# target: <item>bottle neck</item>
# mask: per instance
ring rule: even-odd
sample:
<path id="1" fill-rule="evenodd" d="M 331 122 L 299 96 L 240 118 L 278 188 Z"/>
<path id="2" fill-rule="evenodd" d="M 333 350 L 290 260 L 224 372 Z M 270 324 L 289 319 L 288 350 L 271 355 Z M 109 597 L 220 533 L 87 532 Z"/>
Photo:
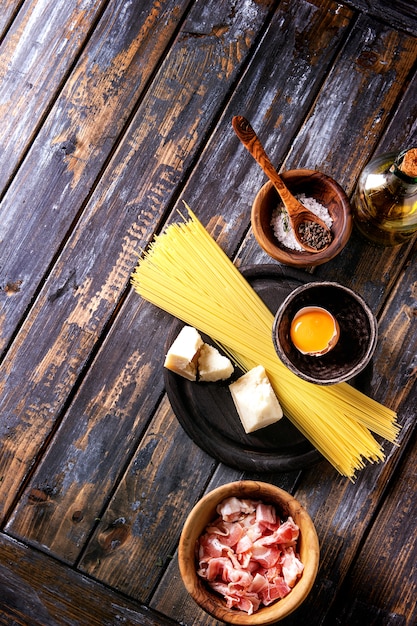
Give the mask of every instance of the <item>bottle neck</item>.
<path id="1" fill-rule="evenodd" d="M 417 183 L 417 151 L 416 147 L 411 149 L 405 150 L 398 155 L 392 166 L 393 172 L 407 184 L 416 185 Z"/>
<path id="2" fill-rule="evenodd" d="M 387 182 L 389 187 L 392 192 L 398 193 L 409 196 L 417 193 L 417 176 L 411 176 L 408 172 L 403 170 L 404 159 L 408 151 L 401 152 L 390 167 L 387 173 Z"/>

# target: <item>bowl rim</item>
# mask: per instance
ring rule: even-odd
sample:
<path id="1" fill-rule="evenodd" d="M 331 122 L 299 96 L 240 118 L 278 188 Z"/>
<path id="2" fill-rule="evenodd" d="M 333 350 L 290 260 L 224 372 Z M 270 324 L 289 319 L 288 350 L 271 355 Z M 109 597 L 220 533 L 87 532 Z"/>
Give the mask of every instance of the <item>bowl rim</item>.
<path id="1" fill-rule="evenodd" d="M 195 505 L 188 515 L 180 537 L 178 552 L 179 570 L 186 589 L 197 604 L 210 615 L 222 621 L 232 624 L 251 625 L 272 624 L 282 619 L 298 608 L 308 595 L 314 583 L 318 570 L 320 554 L 318 537 L 313 523 L 306 510 L 291 494 L 272 484 L 253 480 L 241 480 L 222 485 L 205 494 Z M 210 591 L 196 572 L 196 568 L 188 566 L 192 553 L 194 560 L 196 542 L 210 521 L 216 516 L 216 505 L 224 499 L 232 496 L 258 499 L 271 502 L 293 517 L 295 522 L 303 522 L 299 540 L 300 551 L 304 568 L 303 574 L 289 594 L 285 597 L 266 607 L 261 608 L 251 615 L 241 611 L 227 608 L 224 600 Z"/>
<path id="2" fill-rule="evenodd" d="M 376 348 L 378 337 L 378 324 L 374 314 L 362 296 L 350 288 L 335 281 L 312 281 L 300 286 L 295 289 L 283 300 L 275 314 L 272 329 L 272 338 L 274 346 L 278 356 L 286 366 L 286 367 L 300 378 L 309 382 L 322 385 L 331 385 L 351 380 L 365 369 L 371 360 Z M 280 324 L 286 308 L 291 301 L 301 293 L 311 288 L 332 287 L 343 290 L 355 299 L 363 309 L 369 321 L 370 331 L 370 339 L 365 353 L 360 362 L 355 365 L 344 374 L 336 377 L 325 379 L 319 378 L 305 373 L 298 369 L 288 357 L 281 345 L 277 340 L 278 333 L 277 331 Z"/>
<path id="3" fill-rule="evenodd" d="M 325 179 L 336 192 L 340 199 L 343 209 L 343 219 L 340 236 L 334 239 L 325 250 L 313 253 L 294 250 L 280 246 L 278 242 L 275 246 L 265 234 L 260 219 L 259 207 L 264 197 L 271 192 L 275 185 L 270 181 L 265 182 L 258 191 L 253 201 L 251 209 L 251 224 L 254 236 L 261 248 L 273 259 L 287 265 L 295 267 L 312 267 L 328 262 L 340 253 L 349 240 L 353 227 L 353 215 L 348 196 L 339 183 L 330 176 L 317 170 L 303 169 L 290 169 L 279 174 L 290 189 L 293 181 L 304 177 L 314 182 L 317 179 Z"/>

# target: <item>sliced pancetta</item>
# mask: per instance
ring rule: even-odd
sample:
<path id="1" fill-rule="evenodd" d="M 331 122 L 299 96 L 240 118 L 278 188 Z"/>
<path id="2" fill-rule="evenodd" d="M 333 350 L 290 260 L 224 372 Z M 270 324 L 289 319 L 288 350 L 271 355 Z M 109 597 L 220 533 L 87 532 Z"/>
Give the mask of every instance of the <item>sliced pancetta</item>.
<path id="1" fill-rule="evenodd" d="M 274 506 L 251 500 L 243 500 L 233 497 L 225 500 L 217 506 L 218 518 L 208 526 L 198 542 L 198 573 L 213 589 L 224 597 L 229 608 L 235 608 L 252 614 L 262 605 L 266 606 L 288 594 L 303 572 L 303 566 L 296 552 L 299 529 L 291 517 L 281 523 Z"/>

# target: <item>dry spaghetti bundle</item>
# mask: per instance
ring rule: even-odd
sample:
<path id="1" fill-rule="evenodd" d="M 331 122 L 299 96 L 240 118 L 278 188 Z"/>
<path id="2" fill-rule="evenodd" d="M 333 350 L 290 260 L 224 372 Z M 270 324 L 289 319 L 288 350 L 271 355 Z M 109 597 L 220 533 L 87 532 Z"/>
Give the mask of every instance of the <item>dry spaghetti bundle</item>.
<path id="1" fill-rule="evenodd" d="M 272 341 L 273 314 L 188 207 L 190 219 L 178 224 L 172 224 L 154 240 L 132 275 L 132 286 L 142 297 L 204 333 L 220 344 L 245 371 L 263 364 L 285 414 L 304 435 L 341 474 L 353 479 L 357 470 L 364 467 L 366 461 L 372 462 L 384 460 L 383 449 L 371 433 L 377 434 L 394 443 L 399 429 L 394 412 L 344 382 L 330 387 L 318 386 L 301 379 L 287 369 L 277 356 Z"/>

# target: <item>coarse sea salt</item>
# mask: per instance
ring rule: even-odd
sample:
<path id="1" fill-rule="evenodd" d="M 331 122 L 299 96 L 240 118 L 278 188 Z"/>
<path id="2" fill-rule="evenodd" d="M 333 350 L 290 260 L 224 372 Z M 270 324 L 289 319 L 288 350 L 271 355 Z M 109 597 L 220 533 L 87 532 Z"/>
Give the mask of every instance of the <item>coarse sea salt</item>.
<path id="1" fill-rule="evenodd" d="M 294 235 L 294 232 L 289 222 L 289 219 L 285 207 L 282 205 L 278 205 L 274 210 L 272 215 L 271 224 L 275 236 L 282 245 L 292 250 L 303 251 L 303 249 L 297 241 Z M 333 221 L 326 207 L 313 198 L 308 197 L 304 194 L 296 196 L 301 203 L 313 213 L 323 220 L 323 221 L 330 229 Z"/>

